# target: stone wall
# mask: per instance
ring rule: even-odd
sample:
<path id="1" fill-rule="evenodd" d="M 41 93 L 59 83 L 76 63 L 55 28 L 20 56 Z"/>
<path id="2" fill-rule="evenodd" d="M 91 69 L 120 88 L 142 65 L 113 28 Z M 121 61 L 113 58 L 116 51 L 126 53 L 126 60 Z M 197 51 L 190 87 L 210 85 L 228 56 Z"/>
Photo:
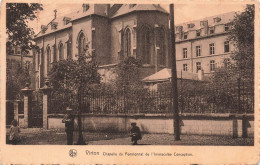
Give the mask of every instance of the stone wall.
<path id="1" fill-rule="evenodd" d="M 173 115 L 164 115 L 160 114 L 156 115 L 147 114 L 133 115 L 103 115 L 83 114 L 82 119 L 83 126 L 82 127 L 84 131 L 116 132 L 120 132 L 125 133 L 129 131 L 131 122 L 136 122 L 139 127 L 143 133 L 165 133 L 172 134 L 174 133 L 173 124 Z M 243 115 L 221 114 L 182 114 L 180 123 L 181 129 L 182 134 L 188 134 L 211 135 L 222 135 L 233 136 L 234 134 L 241 138 L 242 134 L 242 119 Z M 49 115 L 48 120 L 48 129 L 64 129 L 64 123 L 62 123 L 62 119 L 63 115 Z M 254 137 L 254 118 L 253 114 L 251 115 L 245 115 L 246 123 L 246 130 L 249 137 Z M 77 122 L 77 117 L 75 117 L 75 129 L 79 128 L 78 127 Z"/>

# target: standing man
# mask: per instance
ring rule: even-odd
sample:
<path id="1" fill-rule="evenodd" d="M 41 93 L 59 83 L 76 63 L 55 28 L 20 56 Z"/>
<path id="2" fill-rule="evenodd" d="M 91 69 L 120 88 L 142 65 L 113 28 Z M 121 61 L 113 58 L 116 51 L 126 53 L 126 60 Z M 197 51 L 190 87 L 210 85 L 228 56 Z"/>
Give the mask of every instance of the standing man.
<path id="1" fill-rule="evenodd" d="M 74 123 L 74 117 L 72 113 L 73 112 L 71 108 L 67 107 L 66 110 L 67 114 L 64 117 L 62 121 L 64 124 L 65 122 L 65 129 L 67 136 L 67 145 L 72 145 L 73 143 L 73 139 Z"/>

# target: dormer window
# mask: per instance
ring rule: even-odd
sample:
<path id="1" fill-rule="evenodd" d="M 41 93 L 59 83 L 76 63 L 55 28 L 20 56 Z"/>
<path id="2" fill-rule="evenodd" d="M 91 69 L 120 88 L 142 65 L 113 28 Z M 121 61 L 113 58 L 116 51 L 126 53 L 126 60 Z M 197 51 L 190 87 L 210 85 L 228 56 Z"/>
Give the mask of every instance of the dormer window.
<path id="1" fill-rule="evenodd" d="M 45 33 L 48 28 L 46 25 L 41 25 L 41 29 L 42 33 Z"/>
<path id="2" fill-rule="evenodd" d="M 210 34 L 216 33 L 215 32 L 215 27 L 210 27 L 209 30 Z"/>
<path id="3" fill-rule="evenodd" d="M 188 37 L 188 32 L 185 32 L 184 35 L 184 39 L 187 39 Z"/>
<path id="4" fill-rule="evenodd" d="M 135 4 L 130 4 L 129 7 L 132 8 L 137 5 Z"/>
<path id="5" fill-rule="evenodd" d="M 82 5 L 83 9 L 83 12 L 86 12 L 90 7 L 90 5 L 88 4 L 84 4 Z"/>
<path id="6" fill-rule="evenodd" d="M 221 18 L 220 17 L 216 17 L 214 18 L 213 19 L 214 23 L 217 23 L 221 21 Z"/>
<path id="7" fill-rule="evenodd" d="M 56 22 L 52 22 L 51 25 L 51 29 L 53 30 L 57 29 L 58 23 Z"/>
<path id="8" fill-rule="evenodd" d="M 229 24 L 225 24 L 225 27 L 224 28 L 226 32 L 229 31 Z"/>
<path id="9" fill-rule="evenodd" d="M 206 20 L 202 21 L 200 21 L 200 26 L 203 27 L 208 26 L 208 21 Z"/>
<path id="10" fill-rule="evenodd" d="M 191 23 L 187 25 L 188 28 L 192 28 L 196 25 L 192 23 Z"/>
<path id="11" fill-rule="evenodd" d="M 63 20 L 64 24 L 65 25 L 66 25 L 70 23 L 71 19 L 72 18 L 66 17 L 65 16 Z"/>

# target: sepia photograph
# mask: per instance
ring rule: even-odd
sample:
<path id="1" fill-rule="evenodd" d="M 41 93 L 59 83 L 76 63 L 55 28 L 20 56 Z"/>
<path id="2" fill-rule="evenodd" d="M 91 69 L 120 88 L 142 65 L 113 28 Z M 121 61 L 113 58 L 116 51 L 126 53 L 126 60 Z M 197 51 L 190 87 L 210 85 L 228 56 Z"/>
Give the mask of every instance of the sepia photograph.
<path id="1" fill-rule="evenodd" d="M 5 53 L 5 61 L 0 68 L 5 68 L 5 76 L 1 72 L 1 77 L 5 77 L 5 98 L 0 102 L 4 104 L 5 115 L 1 119 L 2 128 L 1 133 L 5 141 L 5 147 L 24 146 L 66 146 L 67 157 L 73 158 L 77 156 L 77 146 L 85 149 L 85 155 L 96 156 L 106 156 L 143 157 L 147 156 L 158 157 L 195 157 L 193 152 L 179 153 L 169 149 L 162 151 L 138 152 L 139 148 L 167 146 L 171 147 L 186 146 L 230 147 L 235 146 L 254 148 L 258 144 L 256 131 L 257 125 L 255 115 L 255 92 L 256 88 L 255 55 L 255 44 L 256 3 L 219 3 L 170 3 L 157 4 L 161 2 L 147 3 L 97 3 L 85 1 L 72 3 L 50 2 L 29 3 L 25 1 L 17 3 L 6 1 L 4 11 L 6 17 L 1 16 L 6 24 L 6 31 L 2 34 L 1 44 L 6 46 Z M 122 154 L 116 151 L 104 152 L 87 148 L 93 146 L 99 149 L 100 145 L 111 147 L 121 147 L 126 149 Z M 131 152 L 127 151 L 127 146 L 131 148 Z"/>

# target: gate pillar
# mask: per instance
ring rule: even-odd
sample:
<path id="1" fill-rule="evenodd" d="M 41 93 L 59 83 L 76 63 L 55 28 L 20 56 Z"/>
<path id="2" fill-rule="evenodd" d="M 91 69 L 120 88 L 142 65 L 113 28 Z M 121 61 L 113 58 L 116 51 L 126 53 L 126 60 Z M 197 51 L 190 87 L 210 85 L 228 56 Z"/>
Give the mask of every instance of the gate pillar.
<path id="1" fill-rule="evenodd" d="M 14 109 L 14 121 L 15 119 L 18 123 L 19 122 L 18 111 L 18 104 L 19 100 L 15 100 L 13 101 Z"/>
<path id="2" fill-rule="evenodd" d="M 41 88 L 41 89 L 43 93 L 43 127 L 44 129 L 48 129 L 48 109 L 50 105 L 50 101 L 51 87 L 49 85 L 49 81 L 47 78 L 45 81 L 45 84 L 43 88 Z"/>
<path id="3" fill-rule="evenodd" d="M 32 96 L 31 98 L 32 92 L 33 90 L 29 88 L 29 83 L 26 83 L 26 87 L 25 88 L 21 90 L 24 96 L 24 128 L 28 128 L 29 124 L 28 125 L 29 121 L 29 115 L 30 115 L 29 113 L 31 110 L 30 111 L 31 107 Z"/>

